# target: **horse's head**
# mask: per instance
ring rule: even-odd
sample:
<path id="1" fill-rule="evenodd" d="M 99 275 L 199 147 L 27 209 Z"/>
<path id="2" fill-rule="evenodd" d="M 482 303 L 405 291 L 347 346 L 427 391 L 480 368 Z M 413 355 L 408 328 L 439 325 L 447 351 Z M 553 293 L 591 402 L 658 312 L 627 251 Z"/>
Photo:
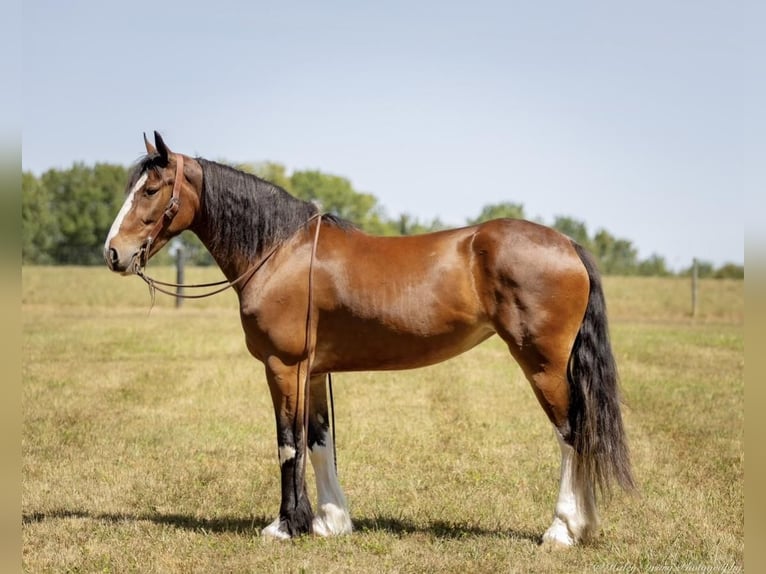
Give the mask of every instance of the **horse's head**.
<path id="1" fill-rule="evenodd" d="M 198 207 L 202 176 L 199 164 L 195 161 L 170 151 L 156 130 L 154 146 L 144 137 L 147 154 L 132 172 L 127 189 L 127 196 L 109 231 L 104 247 L 104 254 L 107 265 L 113 271 L 125 274 L 136 272 L 173 237 L 191 225 Z"/>

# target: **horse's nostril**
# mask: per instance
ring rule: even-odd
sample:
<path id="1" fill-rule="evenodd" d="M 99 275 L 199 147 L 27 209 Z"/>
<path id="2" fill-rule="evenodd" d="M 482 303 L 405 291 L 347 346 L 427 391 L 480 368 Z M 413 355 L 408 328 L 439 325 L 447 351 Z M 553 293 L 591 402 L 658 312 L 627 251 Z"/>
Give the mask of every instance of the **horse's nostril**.
<path id="1" fill-rule="evenodd" d="M 109 258 L 109 262 L 113 264 L 113 265 L 119 262 L 119 256 L 117 250 L 113 248 L 109 248 L 108 256 Z"/>

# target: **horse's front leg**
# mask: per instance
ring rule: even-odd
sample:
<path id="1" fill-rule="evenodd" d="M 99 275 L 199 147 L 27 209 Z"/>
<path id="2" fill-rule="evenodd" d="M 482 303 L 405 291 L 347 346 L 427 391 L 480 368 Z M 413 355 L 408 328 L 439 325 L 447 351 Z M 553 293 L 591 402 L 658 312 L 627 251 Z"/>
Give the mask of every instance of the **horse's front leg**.
<path id="1" fill-rule="evenodd" d="M 349 534 L 352 530 L 352 524 L 346 501 L 337 476 L 333 438 L 329 430 L 327 387 L 325 383 L 325 374 L 311 377 L 309 428 L 308 436 L 311 462 L 315 474 L 317 494 L 317 515 L 313 521 L 313 530 L 316 535 L 327 536 Z"/>
<path id="2" fill-rule="evenodd" d="M 298 365 L 288 366 L 274 359 L 267 364 L 266 372 L 275 412 L 277 432 L 278 454 L 281 476 L 281 501 L 278 519 L 262 530 L 262 535 L 269 538 L 286 539 L 312 532 L 313 514 L 306 490 L 305 477 L 305 456 L 304 409 L 305 371 Z"/>

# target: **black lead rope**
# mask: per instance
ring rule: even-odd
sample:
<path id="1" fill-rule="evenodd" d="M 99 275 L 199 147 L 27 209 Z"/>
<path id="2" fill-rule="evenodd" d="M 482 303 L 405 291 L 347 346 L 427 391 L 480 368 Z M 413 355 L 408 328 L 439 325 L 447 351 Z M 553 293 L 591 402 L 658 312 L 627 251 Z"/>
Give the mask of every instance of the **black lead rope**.
<path id="1" fill-rule="evenodd" d="M 155 292 L 158 291 L 166 295 L 182 299 L 199 299 L 209 297 L 220 293 L 241 283 L 247 283 L 252 276 L 271 258 L 282 244 L 278 244 L 274 246 L 257 262 L 250 267 L 238 277 L 232 281 L 224 280 L 213 282 L 192 284 L 188 284 L 160 281 L 145 274 L 143 263 L 139 264 L 135 270 L 135 274 L 139 276 L 149 287 L 153 305 Z M 173 288 L 194 289 L 220 287 L 211 291 L 199 294 L 189 294 L 174 292 L 163 287 Z M 318 225 L 321 224 L 322 213 L 316 213 L 303 224 L 306 225 L 315 219 L 319 220 Z M 142 246 L 142 253 L 148 252 L 149 243 Z"/>
<path id="2" fill-rule="evenodd" d="M 338 474 L 337 463 L 336 440 L 336 433 L 335 416 L 334 401 L 332 379 L 332 374 L 328 372 L 328 381 L 330 404 L 330 410 L 332 430 L 333 450 L 333 454 L 336 478 Z"/>
<path id="3" fill-rule="evenodd" d="M 152 296 L 152 304 L 153 304 L 155 291 L 177 298 L 184 299 L 199 299 L 209 297 L 218 294 L 243 282 L 247 282 L 270 258 L 276 251 L 279 245 L 273 248 L 259 261 L 248 269 L 241 275 L 232 281 L 223 280 L 217 282 L 193 284 L 183 284 L 160 281 L 146 275 L 143 268 L 137 269 L 135 273 L 148 285 Z M 194 289 L 215 287 L 223 285 L 222 287 L 200 294 L 189 294 L 174 292 L 162 287 L 171 287 L 189 289 Z"/>

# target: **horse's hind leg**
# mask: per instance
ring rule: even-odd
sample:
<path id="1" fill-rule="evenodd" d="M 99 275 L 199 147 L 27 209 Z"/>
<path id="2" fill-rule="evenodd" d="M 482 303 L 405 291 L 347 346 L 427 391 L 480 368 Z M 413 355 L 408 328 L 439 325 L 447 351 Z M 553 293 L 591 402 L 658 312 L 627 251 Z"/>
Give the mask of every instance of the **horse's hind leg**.
<path id="1" fill-rule="evenodd" d="M 584 267 L 588 281 L 578 289 L 575 281 L 558 281 L 559 291 L 549 287 L 547 299 L 531 298 L 534 304 L 526 308 L 536 310 L 535 316 L 525 313 L 515 332 L 523 334 L 520 341 L 512 336 L 511 328 L 504 332 L 506 340 L 530 381 L 541 404 L 557 430 L 562 456 L 561 483 L 553 523 L 544 536 L 544 542 L 567 546 L 592 537 L 599 531 L 595 502 L 595 487 L 608 494 L 613 481 L 630 493 L 635 488 L 628 446 L 621 413 L 617 367 L 609 339 L 605 301 L 600 279 L 593 259 L 581 247 L 574 245 L 575 249 Z"/>
<path id="2" fill-rule="evenodd" d="M 580 310 L 573 311 L 563 308 L 550 313 L 547 320 L 525 320 L 526 328 L 520 328 L 518 322 L 499 326 L 498 333 L 506 342 L 512 354 L 522 368 L 541 406 L 553 425 L 560 444 L 562 461 L 559 492 L 552 524 L 543 536 L 543 542 L 557 546 L 570 546 L 591 537 L 597 532 L 599 525 L 592 483 L 582 477 L 582 473 L 575 472 L 577 454 L 573 448 L 569 417 L 570 412 L 570 391 L 567 373 L 569 357 L 579 326 Z"/>
<path id="3" fill-rule="evenodd" d="M 328 401 L 324 374 L 311 378 L 309 429 L 309 439 L 310 458 L 315 475 L 317 494 L 317 512 L 313 522 L 313 533 L 323 536 L 347 534 L 353 530 L 346 500 L 337 477 L 333 437 L 329 430 Z"/>
<path id="4" fill-rule="evenodd" d="M 579 476 L 574 469 L 576 453 L 569 441 L 571 436 L 568 419 L 569 401 L 568 385 L 565 368 L 566 362 L 548 363 L 537 372 L 527 372 L 527 377 L 531 384 L 537 398 L 553 425 L 560 448 L 561 454 L 560 485 L 552 523 L 543 536 L 543 543 L 555 546 L 566 547 L 591 538 L 596 534 L 599 528 L 599 521 L 592 484 Z"/>

